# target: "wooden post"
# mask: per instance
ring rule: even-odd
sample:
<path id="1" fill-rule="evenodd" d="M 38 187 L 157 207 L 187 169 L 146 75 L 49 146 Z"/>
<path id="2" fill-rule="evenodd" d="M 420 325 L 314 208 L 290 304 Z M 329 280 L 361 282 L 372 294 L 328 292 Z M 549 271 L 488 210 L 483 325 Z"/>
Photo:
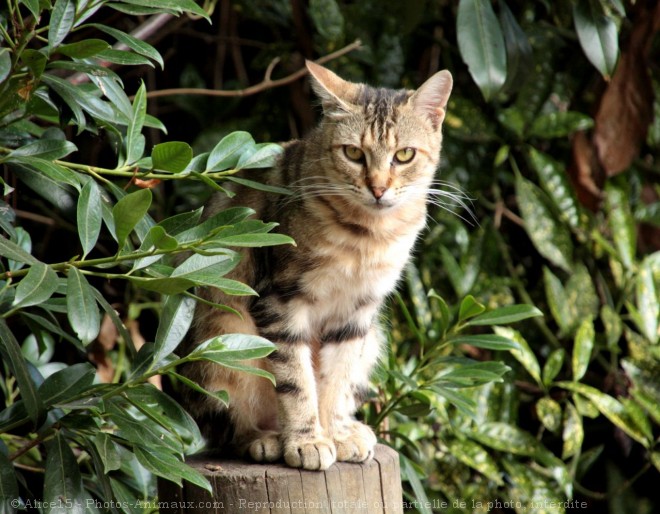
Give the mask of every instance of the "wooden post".
<path id="1" fill-rule="evenodd" d="M 233 460 L 216 460 L 202 454 L 190 457 L 186 462 L 207 477 L 213 486 L 213 495 L 187 482 L 180 488 L 168 481 L 158 479 L 159 514 L 223 514 L 255 514 L 403 514 L 403 507 L 398 452 L 382 445 L 377 445 L 374 460 L 362 464 L 336 463 L 324 472 L 298 470 L 279 464 L 264 465 Z"/>

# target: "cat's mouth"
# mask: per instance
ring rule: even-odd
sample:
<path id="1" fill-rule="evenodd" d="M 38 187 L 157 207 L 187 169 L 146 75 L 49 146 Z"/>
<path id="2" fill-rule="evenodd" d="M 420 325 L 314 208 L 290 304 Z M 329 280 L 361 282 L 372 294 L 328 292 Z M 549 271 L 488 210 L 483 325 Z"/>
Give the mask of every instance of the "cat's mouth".
<path id="1" fill-rule="evenodd" d="M 380 199 L 373 198 L 367 205 L 369 207 L 378 211 L 383 211 L 395 206 L 397 202 L 393 199 L 387 198 L 378 198 Z"/>

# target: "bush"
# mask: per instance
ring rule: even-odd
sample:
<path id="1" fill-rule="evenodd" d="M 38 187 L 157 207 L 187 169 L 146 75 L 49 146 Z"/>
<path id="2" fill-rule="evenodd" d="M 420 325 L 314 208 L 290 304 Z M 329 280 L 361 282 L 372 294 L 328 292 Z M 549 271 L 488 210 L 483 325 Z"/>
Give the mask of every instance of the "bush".
<path id="1" fill-rule="evenodd" d="M 651 6 L 607 1 L 549 5 L 497 2 L 497 13 L 486 0 L 370 4 L 312 0 L 307 11 L 297 2 L 226 1 L 211 15 L 191 1 L 46 2 L 11 0 L 0 17 L 0 155 L 5 199 L 0 210 L 2 386 L 5 408 L 0 413 L 0 469 L 4 511 L 18 498 L 29 508 L 39 499 L 103 512 L 103 502 L 119 502 L 119 511 L 155 511 L 155 474 L 179 484 L 183 479 L 208 488 L 206 481 L 183 464 L 183 455 L 201 448 L 200 432 L 187 414 L 158 384 L 195 388 L 175 372 L 182 359 L 172 353 L 189 327 L 197 285 L 212 285 L 232 294 L 254 294 L 248 287 L 222 277 L 238 262 L 234 247 L 291 243 L 289 238 L 271 232 L 275 223 L 248 220 L 249 209 L 233 209 L 200 223 L 202 200 L 240 169 L 255 168 L 253 186 L 258 188 L 258 168 L 270 165 L 280 147 L 255 141 L 283 139 L 309 126 L 308 90 L 284 77 L 289 89 L 270 89 L 273 58 L 294 75 L 304 56 L 329 54 L 359 36 L 362 49 L 331 63 L 344 77 L 391 86 L 419 84 L 427 71 L 448 66 L 457 83 L 446 117 L 443 174 L 432 219 L 402 289 L 385 313 L 391 327 L 391 349 L 374 382 L 374 395 L 362 413 L 383 439 L 401 452 L 407 499 L 415 510 L 451 512 L 563 512 L 567 500 L 585 501 L 593 511 L 650 512 L 655 508 L 648 485 L 657 482 L 660 390 L 658 386 L 659 283 L 657 162 L 660 128 L 647 113 L 659 112 L 657 68 L 650 67 Z M 206 96 L 151 103 L 148 116 L 146 83 L 166 87 L 243 87 L 268 68 L 261 95 L 240 102 Z M 188 357 L 245 369 L 244 359 L 268 354 L 273 348 L 266 340 L 233 336 L 212 340 Z M 139 23 L 184 15 L 163 34 L 166 56 L 129 33 Z M 452 204 L 468 202 L 474 196 L 475 224 Z M 220 66 L 231 55 L 234 72 Z M 211 42 L 216 43 L 213 60 L 206 57 Z M 622 100 L 632 95 L 640 102 L 636 106 Z M 175 255 L 193 252 L 182 264 Z M 167 60 L 170 73 L 157 71 Z"/>

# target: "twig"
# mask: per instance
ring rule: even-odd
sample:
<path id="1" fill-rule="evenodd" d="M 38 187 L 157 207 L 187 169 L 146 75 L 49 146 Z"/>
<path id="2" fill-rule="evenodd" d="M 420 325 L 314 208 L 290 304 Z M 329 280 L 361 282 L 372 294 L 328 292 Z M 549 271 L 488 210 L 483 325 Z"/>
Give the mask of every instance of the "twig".
<path id="1" fill-rule="evenodd" d="M 39 445 L 45 441 L 52 434 L 48 434 L 46 438 L 39 437 L 28 442 L 20 448 L 13 453 L 8 456 L 10 462 L 15 460 L 29 451 L 33 448 Z"/>
<path id="2" fill-rule="evenodd" d="M 213 90 L 201 88 L 180 88 L 166 89 L 148 92 L 147 97 L 151 99 L 153 98 L 180 95 L 200 95 L 222 97 L 240 97 L 252 95 L 263 91 L 269 89 L 285 85 L 295 81 L 307 74 L 307 68 L 302 68 L 291 74 L 280 79 L 271 80 L 270 77 L 274 67 L 277 63 L 279 59 L 276 59 L 269 64 L 263 80 L 257 84 L 243 89 L 231 90 Z M 362 42 L 358 39 L 352 43 L 334 52 L 315 60 L 316 63 L 322 64 L 335 59 L 361 47 Z"/>

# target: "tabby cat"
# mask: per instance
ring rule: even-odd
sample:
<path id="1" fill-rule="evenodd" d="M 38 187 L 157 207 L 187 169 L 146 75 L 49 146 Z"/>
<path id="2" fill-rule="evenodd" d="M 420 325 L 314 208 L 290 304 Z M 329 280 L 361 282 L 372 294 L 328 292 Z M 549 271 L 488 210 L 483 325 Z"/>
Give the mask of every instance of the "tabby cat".
<path id="1" fill-rule="evenodd" d="M 234 205 L 248 205 L 256 211 L 255 218 L 280 222 L 278 230 L 293 237 L 298 245 L 243 250 L 242 261 L 230 276 L 254 287 L 259 297 L 228 296 L 212 288 L 199 293 L 209 301 L 232 306 L 241 316 L 200 303 L 184 353 L 200 342 L 224 333 L 258 334 L 274 342 L 277 350 L 264 359 L 251 363 L 274 374 L 277 386 L 265 379 L 205 362 L 190 363 L 182 372 L 209 391 L 226 390 L 231 400 L 228 409 L 212 398 L 189 391 L 185 403 L 213 444 L 225 444 L 261 463 L 284 459 L 289 466 L 323 471 L 337 461 L 363 462 L 373 455 L 376 438 L 372 430 L 352 416 L 367 392 L 370 372 L 379 358 L 383 339 L 378 322 L 378 312 L 386 296 L 393 291 L 426 218 L 429 192 L 439 160 L 442 139 L 441 128 L 453 79 L 448 71 L 437 72 L 416 91 L 375 88 L 346 81 L 324 67 L 308 61 L 314 91 L 321 99 L 324 115 L 318 127 L 304 139 L 287 143 L 278 164 L 262 177 L 267 183 L 288 188 L 295 194 L 285 196 L 237 186 L 232 200 L 222 194 L 212 198 L 206 210 L 207 215 Z"/>

